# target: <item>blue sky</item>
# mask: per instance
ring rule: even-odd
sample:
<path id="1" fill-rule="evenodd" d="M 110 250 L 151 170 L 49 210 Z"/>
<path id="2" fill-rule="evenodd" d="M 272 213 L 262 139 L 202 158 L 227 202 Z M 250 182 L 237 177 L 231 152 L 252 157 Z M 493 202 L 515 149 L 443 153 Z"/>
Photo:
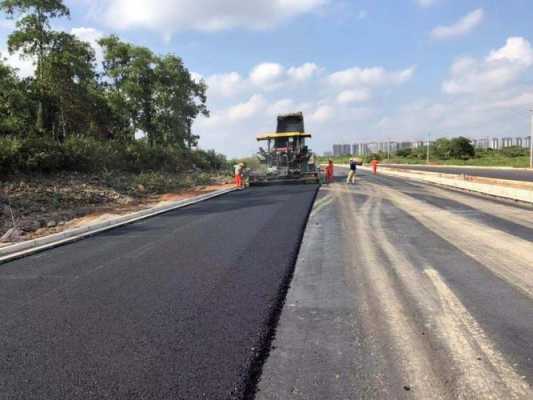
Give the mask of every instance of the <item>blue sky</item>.
<path id="1" fill-rule="evenodd" d="M 327 151 L 332 143 L 380 140 L 416 140 L 431 132 L 433 136 L 526 136 L 528 132 L 528 109 L 533 107 L 533 6 L 530 0 L 391 0 L 387 1 L 301 0 L 66 0 L 72 12 L 72 19 L 55 21 L 56 28 L 76 33 L 85 40 L 94 41 L 102 35 L 116 33 L 124 39 L 150 48 L 159 53 L 172 52 L 182 57 L 190 70 L 209 84 L 209 106 L 212 112 L 211 119 L 198 121 L 194 128 L 201 136 L 201 146 L 218 150 L 232 156 L 249 155 L 256 150 L 255 134 L 274 129 L 276 113 L 304 110 L 308 129 L 315 135 L 312 145 L 317 152 Z M 6 57 L 5 40 L 12 27 L 4 20 L 0 20 L 0 49 Z M 31 73 L 31 66 L 12 55 L 8 61 L 21 69 L 21 73 Z"/>

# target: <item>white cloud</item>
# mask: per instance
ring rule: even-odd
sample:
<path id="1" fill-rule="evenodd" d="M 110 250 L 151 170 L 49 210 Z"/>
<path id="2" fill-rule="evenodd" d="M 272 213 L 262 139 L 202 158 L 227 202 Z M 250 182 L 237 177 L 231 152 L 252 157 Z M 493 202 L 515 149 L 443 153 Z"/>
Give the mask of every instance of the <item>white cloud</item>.
<path id="1" fill-rule="evenodd" d="M 258 65 L 251 71 L 250 76 L 250 81 L 254 84 L 261 87 L 268 87 L 276 84 L 280 82 L 283 77 L 285 73 L 285 69 L 282 65 L 275 63 L 263 63 Z"/>
<path id="2" fill-rule="evenodd" d="M 268 113 L 273 115 L 284 114 L 288 113 L 294 110 L 295 106 L 295 104 L 294 100 L 286 98 L 287 99 L 282 99 L 275 102 L 270 106 L 268 108 Z"/>
<path id="3" fill-rule="evenodd" d="M 23 56 L 19 52 L 11 54 L 5 49 L 0 49 L 0 58 L 8 65 L 17 70 L 18 77 L 24 78 L 33 76 L 36 68 L 33 60 L 29 57 Z"/>
<path id="4" fill-rule="evenodd" d="M 97 63 L 103 62 L 104 57 L 103 50 L 98 42 L 104 35 L 103 33 L 93 28 L 81 27 L 76 28 L 72 28 L 70 33 L 75 36 L 79 39 L 88 43 L 89 43 L 94 50 Z"/>
<path id="5" fill-rule="evenodd" d="M 313 63 L 306 63 L 298 67 L 291 67 L 287 72 L 288 76 L 296 81 L 305 81 L 311 78 L 319 71 L 319 67 Z"/>
<path id="6" fill-rule="evenodd" d="M 439 1 L 437 0 L 416 0 L 417 5 L 421 7 L 426 8 L 430 7 L 434 5 Z"/>
<path id="7" fill-rule="evenodd" d="M 453 24 L 448 26 L 441 26 L 434 28 L 431 34 L 432 38 L 440 40 L 454 38 L 466 35 L 480 25 L 483 20 L 484 16 L 484 12 L 481 8 L 473 11 L 460 19 L 460 20 Z"/>
<path id="8" fill-rule="evenodd" d="M 205 80 L 208 86 L 208 97 L 217 99 L 230 97 L 247 92 L 251 93 L 260 89 L 266 91 L 270 91 L 277 88 L 282 84 L 296 84 L 308 81 L 319 73 L 320 67 L 313 63 L 305 63 L 299 66 L 287 68 L 280 64 L 276 63 L 264 63 L 256 65 L 250 72 L 247 79 L 237 72 L 210 75 Z M 197 80 L 204 78 L 200 75 L 195 73 L 193 77 Z"/>
<path id="9" fill-rule="evenodd" d="M 335 111 L 335 110 L 332 106 L 326 105 L 320 105 L 310 116 L 311 121 L 317 122 L 320 123 L 324 123 L 330 120 L 334 117 Z"/>
<path id="10" fill-rule="evenodd" d="M 156 5 L 151 0 L 99 0 L 105 11 L 105 19 L 110 26 L 117 29 L 143 28 L 167 34 L 180 30 L 218 31 L 235 28 L 263 29 L 271 27 L 286 19 L 310 12 L 325 4 L 327 0 L 245 0 L 158 0 Z"/>
<path id="11" fill-rule="evenodd" d="M 229 97 L 233 96 L 237 94 L 244 89 L 246 84 L 244 80 L 239 73 L 235 72 L 224 74 L 217 74 L 209 76 L 206 80 L 208 87 L 208 92 L 209 96 L 220 97 Z"/>
<path id="12" fill-rule="evenodd" d="M 509 62 L 522 64 L 526 66 L 529 66 L 533 64 L 533 51 L 529 42 L 525 39 L 521 37 L 512 37 L 507 39 L 505 46 L 497 50 L 492 50 L 486 61 L 492 62 L 507 61 Z"/>
<path id="13" fill-rule="evenodd" d="M 388 71 L 382 67 L 363 68 L 356 67 L 336 72 L 330 75 L 328 79 L 331 84 L 342 87 L 372 87 L 392 85 L 399 85 L 411 79 L 415 71 L 415 67 L 411 67 L 407 69 L 399 71 Z"/>
<path id="14" fill-rule="evenodd" d="M 346 90 L 339 93 L 336 99 L 339 104 L 347 104 L 357 102 L 363 102 L 369 100 L 371 97 L 369 90 L 365 89 L 360 89 L 356 90 Z"/>
<path id="15" fill-rule="evenodd" d="M 485 93 L 500 89 L 505 88 L 511 83 L 517 80 L 527 69 L 533 65 L 533 50 L 530 44 L 526 39 L 518 37 L 508 38 L 506 43 L 502 48 L 491 51 L 488 57 L 483 60 L 479 60 L 469 57 L 464 57 L 457 60 L 452 66 L 450 72 L 450 78 L 444 82 L 442 87 L 444 92 L 448 94 L 473 93 Z"/>
<path id="16" fill-rule="evenodd" d="M 238 104 L 230 108 L 227 112 L 227 117 L 231 120 L 236 121 L 251 118 L 266 107 L 266 101 L 264 97 L 260 95 L 253 95 L 249 100 L 243 103 Z"/>

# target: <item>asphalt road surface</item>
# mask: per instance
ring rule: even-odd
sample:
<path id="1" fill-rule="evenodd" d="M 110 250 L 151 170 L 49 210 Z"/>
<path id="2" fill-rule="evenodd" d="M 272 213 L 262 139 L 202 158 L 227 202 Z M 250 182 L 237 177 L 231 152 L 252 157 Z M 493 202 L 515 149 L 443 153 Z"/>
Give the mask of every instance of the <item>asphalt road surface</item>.
<path id="1" fill-rule="evenodd" d="M 321 188 L 305 234 L 292 285 L 282 312 L 275 339 L 259 384 L 258 400 L 289 399 L 321 400 L 326 399 L 451 399 L 533 399 L 533 207 L 518 204 L 388 177 L 362 174 L 354 187 L 340 182 Z"/>
<path id="2" fill-rule="evenodd" d="M 410 170 L 419 170 L 433 172 L 455 174 L 460 175 L 465 174 L 470 176 L 492 178 L 496 179 L 511 180 L 533 182 L 533 170 L 517 169 L 478 168 L 460 168 L 436 166 L 412 165 L 405 166 L 401 165 L 383 165 L 392 168 Z"/>
<path id="3" fill-rule="evenodd" d="M 273 321 L 292 272 L 306 221 L 316 192 L 316 186 L 309 185 L 260 188 L 234 193 L 196 205 L 0 266 L 0 400 L 123 399 L 240 399 L 253 388 L 253 377 L 270 334 Z"/>

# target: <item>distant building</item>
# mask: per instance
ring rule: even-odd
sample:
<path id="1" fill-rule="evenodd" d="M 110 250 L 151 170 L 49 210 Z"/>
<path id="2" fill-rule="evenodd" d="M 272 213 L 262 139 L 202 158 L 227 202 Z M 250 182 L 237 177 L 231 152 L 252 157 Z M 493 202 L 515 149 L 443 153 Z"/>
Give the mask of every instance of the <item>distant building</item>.
<path id="1" fill-rule="evenodd" d="M 502 143 L 502 148 L 511 147 L 513 146 L 513 138 L 509 137 L 505 137 L 501 139 Z"/>
<path id="2" fill-rule="evenodd" d="M 350 155 L 351 153 L 351 145 L 347 144 L 334 144 L 333 147 L 333 155 L 336 156 L 341 156 Z"/>
<path id="3" fill-rule="evenodd" d="M 472 140 L 472 145 L 477 149 L 485 150 L 489 148 L 490 146 L 490 139 L 488 138 L 483 138 L 479 139 L 476 139 Z"/>
<path id="4" fill-rule="evenodd" d="M 333 146 L 333 154 L 339 156 L 345 156 L 350 154 L 358 156 L 365 156 L 370 154 L 379 152 L 384 153 L 388 152 L 393 153 L 406 149 L 425 149 L 428 145 L 427 141 L 418 140 L 420 141 L 412 141 L 396 142 L 392 141 L 359 143 L 355 143 L 351 145 L 338 144 Z M 500 150 L 507 147 L 516 146 L 524 148 L 530 148 L 531 144 L 531 138 L 529 137 L 505 137 L 501 138 L 495 137 L 490 138 L 486 137 L 471 139 L 472 144 L 476 149 L 485 150 L 489 149 Z M 436 143 L 430 140 L 429 145 Z"/>

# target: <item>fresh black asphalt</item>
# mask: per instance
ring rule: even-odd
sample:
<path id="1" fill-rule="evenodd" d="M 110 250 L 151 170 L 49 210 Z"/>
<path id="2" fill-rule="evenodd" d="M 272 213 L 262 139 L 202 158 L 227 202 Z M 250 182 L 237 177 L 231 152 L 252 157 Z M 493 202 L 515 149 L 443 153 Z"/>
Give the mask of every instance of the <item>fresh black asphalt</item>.
<path id="1" fill-rule="evenodd" d="M 464 174 L 468 176 L 490 178 L 497 179 L 533 182 L 533 170 L 517 169 L 506 169 L 484 168 L 465 168 L 443 167 L 435 166 L 413 165 L 406 166 L 400 165 L 383 165 L 385 166 L 405 170 L 421 170 L 431 172 L 460 175 Z"/>
<path id="2" fill-rule="evenodd" d="M 291 275 L 309 212 L 316 193 L 316 185 L 255 188 L 230 194 L 61 247 L 0 266 L 0 399 L 42 400 L 81 399 L 240 399 L 254 387 L 251 379 L 264 355 L 264 347 L 272 332 L 272 324 Z"/>

